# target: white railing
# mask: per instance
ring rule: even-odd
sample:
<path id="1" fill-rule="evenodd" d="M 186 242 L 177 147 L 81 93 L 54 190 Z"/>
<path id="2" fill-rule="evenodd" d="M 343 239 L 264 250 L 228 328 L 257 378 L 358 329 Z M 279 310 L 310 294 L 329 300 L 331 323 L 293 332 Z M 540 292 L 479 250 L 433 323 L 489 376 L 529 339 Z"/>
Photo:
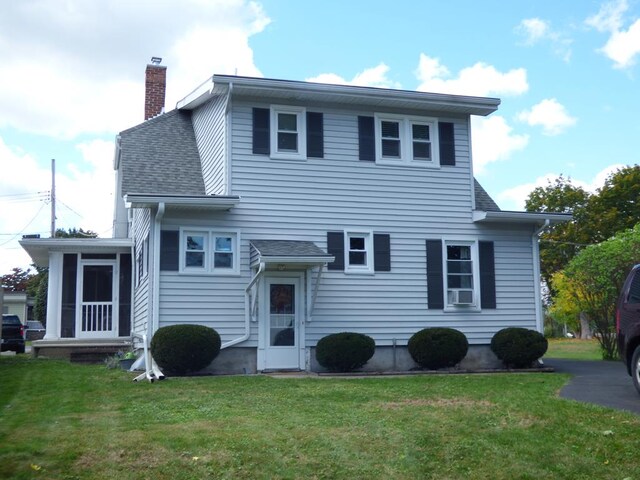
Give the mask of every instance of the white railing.
<path id="1" fill-rule="evenodd" d="M 87 302 L 82 304 L 81 332 L 108 332 L 113 331 L 113 302 Z"/>

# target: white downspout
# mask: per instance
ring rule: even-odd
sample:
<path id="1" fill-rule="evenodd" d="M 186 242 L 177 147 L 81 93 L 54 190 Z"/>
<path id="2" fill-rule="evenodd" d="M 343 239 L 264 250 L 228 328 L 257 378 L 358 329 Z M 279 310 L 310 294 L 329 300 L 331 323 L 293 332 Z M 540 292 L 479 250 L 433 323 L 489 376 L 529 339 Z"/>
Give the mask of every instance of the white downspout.
<path id="1" fill-rule="evenodd" d="M 550 224 L 550 220 L 546 219 L 542 227 L 534 231 L 532 237 L 533 259 L 534 285 L 535 310 L 536 320 L 536 328 L 539 333 L 544 333 L 541 292 L 540 281 L 540 269 L 539 236 L 542 231 Z"/>
<path id="2" fill-rule="evenodd" d="M 260 262 L 258 270 L 245 289 L 245 332 L 242 336 L 222 344 L 220 349 L 222 349 L 247 341 L 250 335 L 250 327 L 252 312 L 253 311 L 250 292 L 252 288 L 260 278 L 266 269 L 266 265 L 264 262 Z"/>
<path id="3" fill-rule="evenodd" d="M 155 216 L 154 225 L 154 236 L 153 269 L 152 302 L 152 318 L 148 325 L 147 332 L 149 340 L 157 330 L 159 326 L 159 310 L 160 272 L 160 246 L 161 222 L 165 212 L 165 202 L 160 202 Z"/>

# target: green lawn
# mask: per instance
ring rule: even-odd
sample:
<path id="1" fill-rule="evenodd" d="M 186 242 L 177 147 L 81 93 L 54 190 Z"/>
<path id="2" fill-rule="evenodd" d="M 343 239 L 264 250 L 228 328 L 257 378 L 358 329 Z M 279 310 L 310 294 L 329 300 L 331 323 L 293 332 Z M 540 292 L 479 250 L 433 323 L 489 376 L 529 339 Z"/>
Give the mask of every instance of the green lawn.
<path id="1" fill-rule="evenodd" d="M 4 356 L 0 358 L 0 478 L 33 479 L 200 479 L 208 478 L 251 479 L 413 479 L 570 479 L 587 478 L 610 479 L 640 478 L 638 456 L 640 417 L 607 409 L 559 399 L 556 394 L 568 377 L 557 374 L 442 375 L 372 378 L 271 378 L 266 376 L 175 378 L 152 384 L 132 384 L 133 373 L 49 360 L 36 360 L 23 356 Z"/>
<path id="2" fill-rule="evenodd" d="M 590 340 L 571 339 L 567 338 L 563 339 L 549 339 L 549 347 L 544 357 L 583 360 L 602 360 L 602 356 L 600 347 L 598 341 L 594 339 Z"/>

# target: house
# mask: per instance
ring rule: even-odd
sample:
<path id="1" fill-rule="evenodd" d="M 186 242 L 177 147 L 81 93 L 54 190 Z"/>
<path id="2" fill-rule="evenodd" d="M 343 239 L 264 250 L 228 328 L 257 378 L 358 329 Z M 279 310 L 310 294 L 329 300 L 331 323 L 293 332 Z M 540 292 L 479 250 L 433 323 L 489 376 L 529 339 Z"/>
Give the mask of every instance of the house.
<path id="1" fill-rule="evenodd" d="M 37 263 L 50 265 L 47 336 L 35 349 L 55 349 L 56 345 L 118 345 L 133 338 L 136 345 L 163 326 L 184 323 L 204 324 L 219 331 L 224 348 L 209 368 L 212 372 L 251 372 L 282 369 L 319 370 L 314 353 L 315 343 L 328 334 L 344 331 L 362 332 L 376 339 L 376 353 L 365 368 L 372 370 L 410 369 L 414 365 L 405 347 L 412 334 L 425 327 L 444 326 L 462 330 L 472 346 L 465 362 L 489 364 L 496 361 L 488 347 L 492 336 L 503 327 L 516 326 L 542 331 L 539 272 L 538 236 L 543 226 L 568 220 L 567 215 L 502 211 L 473 177 L 470 116 L 487 116 L 498 109 L 499 99 L 221 75 L 215 75 L 178 103 L 175 109 L 163 114 L 165 68 L 156 63 L 147 67 L 147 121 L 118 134 L 114 164 L 117 180 L 113 239 L 26 239 L 21 243 Z"/>
<path id="2" fill-rule="evenodd" d="M 33 313 L 34 299 L 25 292 L 4 291 L 4 301 L 2 305 L 2 314 L 8 314 L 17 315 L 24 324 L 33 318 Z"/>

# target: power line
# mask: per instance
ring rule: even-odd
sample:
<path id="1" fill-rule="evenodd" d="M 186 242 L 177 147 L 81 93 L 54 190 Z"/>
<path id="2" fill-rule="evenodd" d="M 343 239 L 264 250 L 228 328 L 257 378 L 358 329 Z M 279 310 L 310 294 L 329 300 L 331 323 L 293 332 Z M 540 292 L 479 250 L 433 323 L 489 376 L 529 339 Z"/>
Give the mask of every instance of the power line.
<path id="1" fill-rule="evenodd" d="M 13 240 L 24 232 L 38 216 L 46 204 L 42 204 L 40 208 L 36 214 L 20 232 L 5 242 L 1 244 L 0 243 L 0 247 L 4 246 L 13 241 Z"/>

